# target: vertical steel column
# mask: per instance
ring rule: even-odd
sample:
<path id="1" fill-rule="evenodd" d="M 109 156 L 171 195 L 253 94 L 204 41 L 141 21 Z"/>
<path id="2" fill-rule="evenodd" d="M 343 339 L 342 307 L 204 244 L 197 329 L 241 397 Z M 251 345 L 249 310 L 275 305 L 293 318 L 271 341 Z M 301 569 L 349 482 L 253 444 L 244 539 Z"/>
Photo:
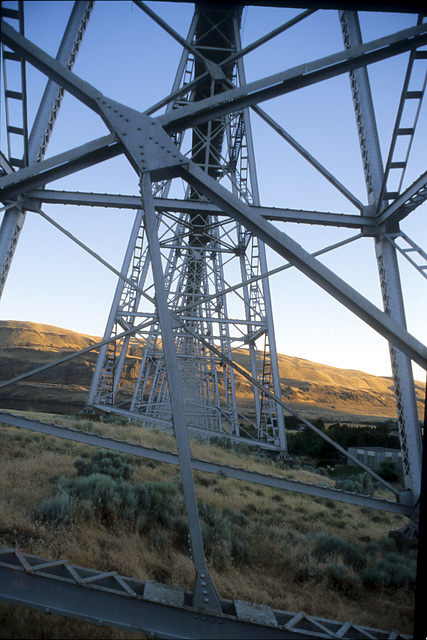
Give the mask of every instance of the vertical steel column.
<path id="1" fill-rule="evenodd" d="M 114 396 L 122 374 L 122 370 L 128 349 L 130 338 L 122 340 L 119 357 L 114 351 L 109 358 L 109 351 L 112 347 L 106 346 L 100 350 L 89 393 L 86 410 L 90 412 L 93 404 L 99 402 L 106 404 L 114 405 Z M 121 272 L 124 276 L 128 275 L 132 265 L 138 262 L 135 273 L 131 275 L 139 287 L 143 287 L 150 264 L 149 254 L 145 254 L 144 260 L 138 260 L 137 254 L 138 250 L 137 243 L 138 238 L 144 236 L 142 212 L 138 212 L 129 240 Z M 112 337 L 122 318 L 121 310 L 129 306 L 133 311 L 137 311 L 140 297 L 127 286 L 126 290 L 124 281 L 120 280 L 116 288 L 104 334 L 105 339 Z M 185 49 L 179 63 L 172 89 L 173 93 L 179 88 L 184 78 L 189 53 Z M 140 370 L 131 402 L 131 411 L 138 405 L 138 396 L 143 376 L 145 372 L 146 358 L 144 358 Z M 197 20 L 197 10 L 194 15 L 188 32 L 187 41 L 190 44 L 194 36 Z M 154 326 L 146 340 L 146 345 L 152 344 L 156 346 L 157 326 Z M 170 180 L 159 186 L 163 197 L 167 197 L 170 187 Z M 178 135 L 175 141 L 179 149 L 182 140 L 182 135 Z M 175 101 L 168 104 L 167 111 L 176 107 Z M 130 322 L 134 325 L 135 317 Z"/>
<path id="2" fill-rule="evenodd" d="M 108 344 L 100 348 L 92 380 L 87 403 L 89 410 L 99 395 L 105 392 L 104 386 L 101 382 L 102 372 L 109 346 Z M 127 276 L 134 249 L 143 218 L 143 211 L 138 209 L 134 222 L 129 241 L 121 269 L 121 273 L 125 276 Z M 125 284 L 123 280 L 119 280 L 116 289 L 106 327 L 104 334 L 104 339 L 111 338 L 115 320 L 116 322 L 117 311 Z M 106 393 L 112 392 L 112 384 L 107 382 L 108 389 Z M 104 370 L 104 377 L 108 374 Z"/>
<path id="3" fill-rule="evenodd" d="M 404 470 L 405 485 L 412 493 L 415 502 L 419 494 L 421 482 L 421 436 L 411 364 L 410 359 L 390 344 L 390 352 Z M 383 166 L 367 69 L 363 67 L 350 73 L 351 86 L 369 203 L 371 210 L 381 212 L 385 203 L 379 201 L 383 176 Z M 379 272 L 384 311 L 406 328 L 405 313 L 396 251 L 393 245 L 378 236 L 375 240 L 375 248 Z M 357 12 L 340 11 L 339 15 L 346 49 L 363 43 Z"/>
<path id="4" fill-rule="evenodd" d="M 170 399 L 172 407 L 172 418 L 177 446 L 184 494 L 189 522 L 189 526 L 193 559 L 196 570 L 196 576 L 193 599 L 194 606 L 211 611 L 221 612 L 220 602 L 206 565 L 191 466 L 190 451 L 176 349 L 170 314 L 168 306 L 158 234 L 157 220 L 154 205 L 150 173 L 143 173 L 141 183 L 141 192 L 145 214 L 145 225 L 149 246 L 158 314 L 162 337 L 168 379 Z"/>
<path id="5" fill-rule="evenodd" d="M 277 353 L 270 286 L 267 277 L 260 284 L 263 290 L 269 351 L 268 357 L 270 358 L 273 382 L 273 390 L 275 395 L 280 398 L 281 394 L 280 378 Z M 245 135 L 248 152 L 248 165 L 254 205 L 260 206 L 260 200 L 257 176 L 255 155 L 251 124 L 249 114 L 249 109 L 244 109 L 243 114 Z M 283 453 L 287 452 L 287 447 L 284 417 L 282 408 L 275 404 L 275 409 L 280 449 Z M 265 245 L 261 240 L 258 240 L 260 265 L 262 273 L 266 273 L 268 269 Z M 240 85 L 246 85 L 246 79 L 243 58 L 239 57 L 237 61 L 238 76 Z M 239 26 L 236 17 L 233 18 L 233 25 L 237 52 L 242 49 Z"/>
<path id="6" fill-rule="evenodd" d="M 30 165 L 40 161 L 44 156 L 63 97 L 64 90 L 51 80 L 48 80 L 29 138 L 28 147 L 28 160 Z M 94 3 L 93 1 L 76 1 L 74 5 L 61 42 L 56 59 L 68 68 L 72 70 Z M 17 207 L 6 210 L 0 229 L 0 297 L 1 297 L 11 265 L 21 230 L 25 221 L 25 211 Z"/>
<path id="7" fill-rule="evenodd" d="M 239 320 L 229 323 L 226 296 L 221 297 L 221 291 L 228 286 L 224 266 L 230 262 L 230 253 L 243 263 L 242 281 L 267 271 L 265 248 L 258 238 L 234 222 L 213 214 L 206 215 L 193 207 L 176 220 L 167 213 L 158 217 L 158 232 L 161 251 L 170 250 L 166 260 L 165 283 L 170 309 L 178 311 L 188 305 L 187 325 L 213 345 L 219 338 L 222 352 L 231 361 L 232 325 L 239 326 Z M 100 352 L 88 404 L 100 409 L 104 406 L 114 412 L 114 406 L 127 407 L 146 423 L 160 419 L 170 422 L 171 412 L 164 356 L 158 342 L 159 332 L 154 310 L 141 311 L 131 290 L 118 283 L 122 294 L 115 296 L 106 330 L 105 339 L 131 327 L 139 314 L 153 315 L 152 329 L 135 334 L 145 347 L 136 381 L 125 380 L 123 367 L 130 342 L 128 337 Z M 232 9 L 202 9 L 197 7 L 187 39 L 187 48 L 181 60 L 167 111 L 227 89 L 234 74 L 244 84 L 243 65 L 229 62 L 225 76 L 217 64 L 233 55 L 241 42 L 237 41 L 240 13 Z M 239 429 L 234 374 L 229 365 L 181 328 L 177 335 L 177 352 L 186 407 L 187 427 L 239 435 Z M 224 178 L 232 182 L 234 192 L 241 200 L 253 203 L 252 189 L 256 189 L 255 198 L 259 202 L 253 145 L 247 111 L 190 129 L 192 137 L 191 158 L 209 175 L 219 181 Z M 281 396 L 268 282 L 257 282 L 243 289 L 245 299 L 240 332 L 242 344 L 247 333 L 252 372 L 259 383 Z M 282 408 L 254 386 L 259 440 L 267 439 L 286 451 Z M 185 198 L 194 204 L 200 197 L 195 189 L 187 186 Z M 156 184 L 155 195 L 167 195 L 168 180 Z M 131 238 L 128 249 L 133 252 L 130 264 L 134 265 L 137 252 L 135 239 Z M 224 408 L 218 378 L 221 367 L 224 375 Z M 172 136 L 172 140 L 179 149 L 185 133 Z M 218 296 L 216 301 L 202 302 L 212 292 L 211 285 Z M 145 254 L 144 262 L 139 264 L 140 272 L 146 271 L 150 258 Z M 254 343 L 265 335 L 264 351 Z M 191 92 L 182 93 L 187 83 L 191 85 Z M 206 66 L 210 71 L 210 77 L 205 72 Z M 145 286 L 141 279 L 138 287 Z"/>

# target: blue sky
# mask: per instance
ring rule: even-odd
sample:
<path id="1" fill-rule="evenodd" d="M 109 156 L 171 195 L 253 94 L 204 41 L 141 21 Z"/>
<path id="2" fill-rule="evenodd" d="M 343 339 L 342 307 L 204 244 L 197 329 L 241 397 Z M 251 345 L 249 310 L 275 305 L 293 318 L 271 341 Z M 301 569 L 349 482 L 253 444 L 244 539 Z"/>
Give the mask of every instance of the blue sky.
<path id="1" fill-rule="evenodd" d="M 28 215 L 0 306 L 0 318 L 42 322 L 97 336 L 103 333 L 117 279 L 35 214 Z M 180 47 L 131 2 L 97 1 L 73 71 L 111 98 L 142 111 L 169 93 L 180 55 Z M 293 268 L 272 278 L 271 284 L 278 350 L 283 353 L 331 365 L 362 370 L 379 375 L 391 375 L 387 342 Z M 262 104 L 264 108 L 364 203 L 366 195 L 348 76 L 342 76 Z M 352 205 L 303 160 L 255 115 L 252 120 L 261 200 L 262 205 L 350 213 L 356 213 Z M 246 74 L 249 81 L 343 49 L 340 27 L 336 12 L 322 10 L 246 58 Z M 133 212 L 45 205 L 44 210 L 119 269 L 133 219 Z M 397 59 L 372 65 L 369 70 L 383 157 L 388 151 L 408 55 L 401 55 Z M 323 257 L 322 261 L 378 306 L 382 306 L 372 239 L 365 238 Z M 68 94 L 64 100 L 48 151 L 48 157 L 107 133 L 101 120 Z M 52 184 L 51 188 L 138 194 L 138 179 L 124 158 L 118 158 Z M 33 2 L 25 2 L 27 36 L 54 56 L 71 9 L 72 2 Z M 425 344 L 427 302 L 425 279 L 404 260 L 400 260 L 409 331 Z M 243 14 L 243 45 L 248 44 L 296 14 L 299 10 L 250 7 Z M 345 230 L 289 224 L 278 225 L 306 249 L 312 252 L 354 234 Z M 366 13 L 360 15 L 363 36 L 366 41 L 416 24 L 416 16 Z M 409 186 L 425 169 L 426 107 L 424 103 L 403 188 Z M 190 3 L 156 2 L 148 4 L 185 37 L 194 8 Z M 403 230 L 425 248 L 425 203 L 402 224 Z M 44 87 L 44 76 L 28 67 L 29 119 L 31 125 Z M 283 261 L 269 251 L 269 267 L 276 267 Z M 416 377 L 423 380 L 424 374 L 417 366 Z"/>

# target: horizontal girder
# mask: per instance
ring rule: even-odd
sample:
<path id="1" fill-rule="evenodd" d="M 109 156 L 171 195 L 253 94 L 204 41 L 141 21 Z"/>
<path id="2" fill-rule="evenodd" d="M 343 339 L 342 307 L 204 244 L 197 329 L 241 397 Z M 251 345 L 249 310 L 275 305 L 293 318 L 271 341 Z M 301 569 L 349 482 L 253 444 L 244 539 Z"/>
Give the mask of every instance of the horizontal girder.
<path id="1" fill-rule="evenodd" d="M 15 32 L 9 25 L 2 23 L 2 30 L 8 46 L 15 47 L 39 69 L 63 83 L 70 92 L 100 114 L 109 128 L 113 130 L 114 112 L 119 110 L 144 128 L 148 122 L 156 125 L 153 132 L 158 131 L 164 146 L 171 145 L 174 159 L 172 167 L 159 167 L 159 176 L 181 175 L 188 182 L 251 231 L 376 330 L 422 367 L 427 369 L 427 349 L 396 322 L 358 293 L 306 252 L 296 243 L 260 217 L 251 215 L 246 207 L 215 181 L 177 152 L 176 148 L 158 125 L 163 124 L 174 131 L 185 125 L 178 123 L 176 112 L 186 112 L 187 126 L 233 111 L 236 107 L 249 106 L 259 100 L 300 88 L 302 80 L 306 81 L 311 72 L 315 74 L 320 70 L 327 75 L 311 78 L 313 82 L 350 70 L 423 44 L 427 41 L 427 25 L 421 25 L 322 59 L 290 70 L 237 89 L 226 91 L 188 107 L 172 111 L 156 119 L 151 120 L 115 102 L 106 99 L 95 89 L 66 69 L 37 47 Z M 134 152 L 129 149 L 127 154 L 133 163 Z M 140 165 L 143 170 L 151 170 L 144 162 Z M 245 101 L 244 105 L 239 101 L 242 96 Z M 8 181 L 10 175 L 2 179 Z"/>
<path id="2" fill-rule="evenodd" d="M 288 209 L 284 208 L 249 205 L 253 210 L 267 220 L 360 229 L 368 231 L 375 230 L 375 221 L 371 216 L 304 210 Z M 25 197 L 49 204 L 71 204 L 81 206 L 95 206 L 107 208 L 121 208 L 135 210 L 141 208 L 141 200 L 139 196 L 126 195 L 45 190 L 38 189 L 27 192 Z M 158 212 L 188 213 L 195 211 L 201 211 L 207 214 L 225 215 L 217 206 L 209 202 L 156 197 L 154 201 L 155 207 Z M 28 202 L 28 210 L 31 210 L 31 204 Z"/>
<path id="3" fill-rule="evenodd" d="M 421 46 L 427 44 L 427 24 L 422 24 L 350 49 L 296 67 L 205 99 L 186 107 L 169 111 L 155 120 L 169 133 L 182 130 L 272 98 L 333 77 Z M 94 111 L 102 116 L 101 103 L 103 97 L 100 92 L 64 67 L 38 47 L 15 31 L 10 25 L 2 21 L 2 34 L 5 44 L 21 55 L 42 72 L 46 74 Z"/>
<path id="4" fill-rule="evenodd" d="M 323 498 L 329 498 L 348 503 L 377 509 L 408 516 L 412 515 L 412 507 L 404 502 L 400 503 L 389 500 L 381 499 L 317 485 L 291 480 L 287 478 L 251 471 L 201 459 L 191 458 L 192 469 L 222 476 L 269 486 L 277 489 L 293 491 Z M 0 421 L 6 424 L 57 437 L 93 446 L 175 465 L 179 464 L 177 454 L 103 436 L 36 420 L 29 419 L 9 413 L 0 412 Z M 134 419 L 144 420 L 144 414 L 134 413 Z M 406 495 L 403 491 L 402 498 Z"/>
<path id="5" fill-rule="evenodd" d="M 94 623 L 98 626 L 111 626 L 130 632 L 145 632 L 151 637 L 214 640 L 219 637 L 250 640 L 259 638 L 309 640 L 320 638 L 375 638 L 382 640 L 393 637 L 397 640 L 409 640 L 409 636 L 356 625 L 350 622 L 343 623 L 310 616 L 302 612 L 297 614 L 273 609 L 265 605 L 252 604 L 237 600 L 220 599 L 221 613 L 205 613 L 191 605 L 191 594 L 176 587 L 121 576 L 115 571 L 99 571 L 74 565 L 65 560 L 53 561 L 11 549 L 0 549 L 0 599 L 10 603 L 16 603 L 40 610 L 46 614 L 55 613 Z"/>

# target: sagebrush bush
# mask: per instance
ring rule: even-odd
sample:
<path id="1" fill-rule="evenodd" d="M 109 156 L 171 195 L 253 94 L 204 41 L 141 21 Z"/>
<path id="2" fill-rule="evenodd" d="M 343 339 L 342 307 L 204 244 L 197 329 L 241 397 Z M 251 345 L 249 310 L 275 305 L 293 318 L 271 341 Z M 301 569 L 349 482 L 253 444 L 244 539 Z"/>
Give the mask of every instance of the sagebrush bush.
<path id="1" fill-rule="evenodd" d="M 326 569 L 325 577 L 325 581 L 328 587 L 340 593 L 350 596 L 356 595 L 362 586 L 362 581 L 360 577 L 357 573 L 341 563 L 328 565 Z"/>
<path id="2" fill-rule="evenodd" d="M 32 511 L 32 516 L 35 520 L 39 520 L 43 522 L 64 525 L 68 524 L 72 518 L 74 509 L 74 501 L 72 497 L 65 492 L 58 492 L 54 498 L 42 502 L 39 507 L 34 507 Z"/>
<path id="3" fill-rule="evenodd" d="M 82 458 L 78 459 L 75 463 L 78 476 L 88 476 L 95 473 L 98 473 L 110 476 L 113 478 L 127 480 L 132 476 L 134 470 L 132 466 L 126 462 L 125 458 L 120 452 L 98 450 L 91 455 L 89 463 Z"/>
<path id="4" fill-rule="evenodd" d="M 54 486 L 52 498 L 44 502 L 38 509 L 34 509 L 34 517 L 62 524 L 68 522 L 71 518 L 82 519 L 90 513 L 106 524 L 112 524 L 121 520 L 135 522 L 137 530 L 141 533 L 150 525 L 155 524 L 170 528 L 182 510 L 183 504 L 182 498 L 178 494 L 176 486 L 171 483 L 154 482 L 140 483 L 132 485 L 120 478 L 115 478 L 110 475 L 99 473 L 68 478 L 61 477 Z"/>
<path id="5" fill-rule="evenodd" d="M 183 501 L 182 497 L 178 495 L 178 491 L 176 487 L 173 483 L 157 482 L 147 482 L 147 483 L 136 485 L 139 498 L 138 506 L 140 510 L 145 512 L 147 520 L 150 524 L 159 524 L 166 527 L 172 527 L 175 519 L 183 507 Z"/>
<path id="6" fill-rule="evenodd" d="M 230 566 L 232 560 L 237 564 L 245 564 L 251 559 L 251 551 L 256 545 L 252 538 L 254 531 L 249 528 L 249 520 L 245 515 L 225 506 L 222 513 L 211 503 L 207 503 L 202 500 L 198 500 L 199 513 L 201 521 L 201 530 L 207 558 L 211 559 L 217 569 L 223 570 Z"/>
<path id="7" fill-rule="evenodd" d="M 345 564 L 357 569 L 363 568 L 366 563 L 365 556 L 360 548 L 344 539 L 339 536 L 325 534 L 327 533 L 321 533 L 315 534 L 315 541 L 314 554 L 319 560 L 324 561 L 328 559 L 331 556 L 337 553 L 341 555 Z"/>
<path id="8" fill-rule="evenodd" d="M 367 569 L 363 572 L 363 577 L 366 583 L 371 586 L 400 587 L 415 585 L 417 568 L 416 553 L 411 551 L 408 555 L 403 555 L 396 552 L 388 552 L 384 558 L 376 560 L 374 566 Z"/>
<path id="9" fill-rule="evenodd" d="M 302 582 L 315 580 L 322 588 L 328 588 L 347 596 L 354 596 L 360 589 L 363 582 L 366 586 L 398 587 L 412 585 L 415 579 L 416 566 L 415 557 L 397 554 L 394 540 L 386 538 L 366 545 L 363 553 L 360 547 L 339 536 L 320 533 L 297 536 L 291 531 L 283 532 L 257 520 L 252 510 L 237 511 L 228 506 L 220 509 L 212 503 L 198 499 L 201 528 L 206 557 L 218 571 L 225 571 L 231 567 L 255 565 L 260 562 L 265 566 L 271 564 L 271 572 L 277 570 L 272 550 L 285 543 L 304 547 L 299 553 L 302 564 L 295 578 Z M 172 482 L 127 482 L 134 470 L 122 455 L 112 452 L 98 451 L 87 460 L 79 459 L 74 463 L 78 474 L 71 478 L 61 477 L 54 486 L 51 498 L 33 510 L 33 517 L 44 522 L 63 526 L 72 521 L 79 521 L 90 515 L 109 527 L 131 527 L 154 548 L 163 549 L 171 545 L 178 549 L 187 550 L 189 543 L 189 530 L 179 476 Z M 369 487 L 365 478 L 361 484 L 364 491 Z"/>
<path id="10" fill-rule="evenodd" d="M 337 479 L 336 484 L 336 488 L 347 491 L 352 492 L 359 493 L 363 495 L 373 495 L 375 492 L 378 484 L 373 481 L 371 476 L 367 473 L 360 474 L 346 477 L 348 478 Z"/>
<path id="11" fill-rule="evenodd" d="M 105 522 L 110 522 L 119 516 L 123 499 L 126 489 L 122 481 L 118 481 L 108 475 L 100 473 L 93 473 L 88 476 L 79 476 L 75 478 L 60 478 L 56 484 L 54 492 L 65 493 L 69 495 L 73 500 L 74 514 L 76 514 L 76 507 L 78 502 L 85 502 L 91 505 L 94 515 Z"/>
<path id="12" fill-rule="evenodd" d="M 231 450 L 233 447 L 233 443 L 230 437 L 226 436 L 212 436 L 209 440 L 211 444 L 219 447 L 225 450 Z"/>
<path id="13" fill-rule="evenodd" d="M 389 529 L 401 526 L 403 518 L 391 515 L 375 524 L 379 512 L 326 500 L 318 501 L 322 508 L 311 498 L 263 487 L 255 494 L 256 486 L 196 471 L 195 476 L 198 495 L 217 506 L 206 510 L 208 522 L 202 526 L 212 541 L 208 560 L 222 597 L 230 597 L 230 592 L 241 599 L 268 603 L 276 608 L 320 608 L 316 615 L 333 618 L 338 615 L 350 620 L 356 609 L 366 625 L 380 625 L 378 612 L 386 610 L 390 625 L 410 634 L 414 574 L 405 565 L 415 564 L 411 555 L 396 559 L 397 545 L 393 539 L 381 538 Z M 81 566 L 93 566 L 100 571 L 115 568 L 123 575 L 175 584 L 190 590 L 193 582 L 193 569 L 189 555 L 188 522 L 182 502 L 181 476 L 165 464 L 153 462 L 138 462 L 123 456 L 124 465 L 132 461 L 136 471 L 127 480 L 108 465 L 98 466 L 115 498 L 111 510 L 105 487 L 95 482 L 77 484 L 73 494 L 63 485 L 46 500 L 46 490 L 62 472 L 69 480 L 89 480 L 94 468 L 90 446 L 79 445 L 65 452 L 45 435 L 25 445 L 26 464 L 16 457 L 15 429 L 6 427 L 2 433 L 4 488 L 4 511 L 11 523 L 18 513 L 17 532 L 4 528 L 3 538 L 7 547 L 16 546 L 45 557 L 64 557 Z M 364 551 L 366 567 L 356 569 L 343 558 L 342 549 L 320 559 L 315 551 L 319 540 L 306 534 L 319 528 L 344 536 Z M 171 481 L 169 506 L 162 526 L 158 520 L 159 486 L 150 486 L 149 480 Z M 301 463 L 277 461 L 277 467 L 292 470 L 298 480 Z M 235 447 L 223 454 L 217 449 L 215 455 L 221 460 L 231 462 Z M 39 521 L 35 526 L 27 519 L 33 503 L 39 505 L 34 514 Z M 80 476 L 73 467 L 73 460 L 83 457 Z M 54 523 L 68 528 L 55 533 L 51 528 Z M 213 493 L 216 486 L 228 491 L 225 496 Z M 151 438 L 154 430 L 146 430 Z M 395 595 L 392 608 L 388 604 Z M 255 467 L 252 455 L 249 462 Z"/>

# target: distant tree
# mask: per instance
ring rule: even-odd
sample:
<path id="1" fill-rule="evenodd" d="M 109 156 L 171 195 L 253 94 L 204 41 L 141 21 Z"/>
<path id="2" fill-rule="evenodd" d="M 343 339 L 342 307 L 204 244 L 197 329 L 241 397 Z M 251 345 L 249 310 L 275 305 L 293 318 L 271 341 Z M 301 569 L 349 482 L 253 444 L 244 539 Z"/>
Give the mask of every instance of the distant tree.
<path id="1" fill-rule="evenodd" d="M 391 460 L 384 460 L 380 465 L 381 471 L 380 469 L 379 475 L 385 480 L 389 482 L 393 482 L 399 480 L 399 475 L 397 471 L 397 466 L 395 461 Z"/>
<path id="2" fill-rule="evenodd" d="M 356 427 L 345 424 L 335 423 L 326 428 L 322 419 L 318 418 L 313 424 L 343 448 L 375 446 L 399 449 L 399 440 L 397 436 L 390 433 L 394 425 L 383 423 L 374 426 Z M 290 455 L 307 456 L 319 460 L 326 460 L 330 463 L 340 460 L 340 453 L 331 445 L 326 442 L 308 427 L 296 433 L 288 433 L 288 446 Z"/>

